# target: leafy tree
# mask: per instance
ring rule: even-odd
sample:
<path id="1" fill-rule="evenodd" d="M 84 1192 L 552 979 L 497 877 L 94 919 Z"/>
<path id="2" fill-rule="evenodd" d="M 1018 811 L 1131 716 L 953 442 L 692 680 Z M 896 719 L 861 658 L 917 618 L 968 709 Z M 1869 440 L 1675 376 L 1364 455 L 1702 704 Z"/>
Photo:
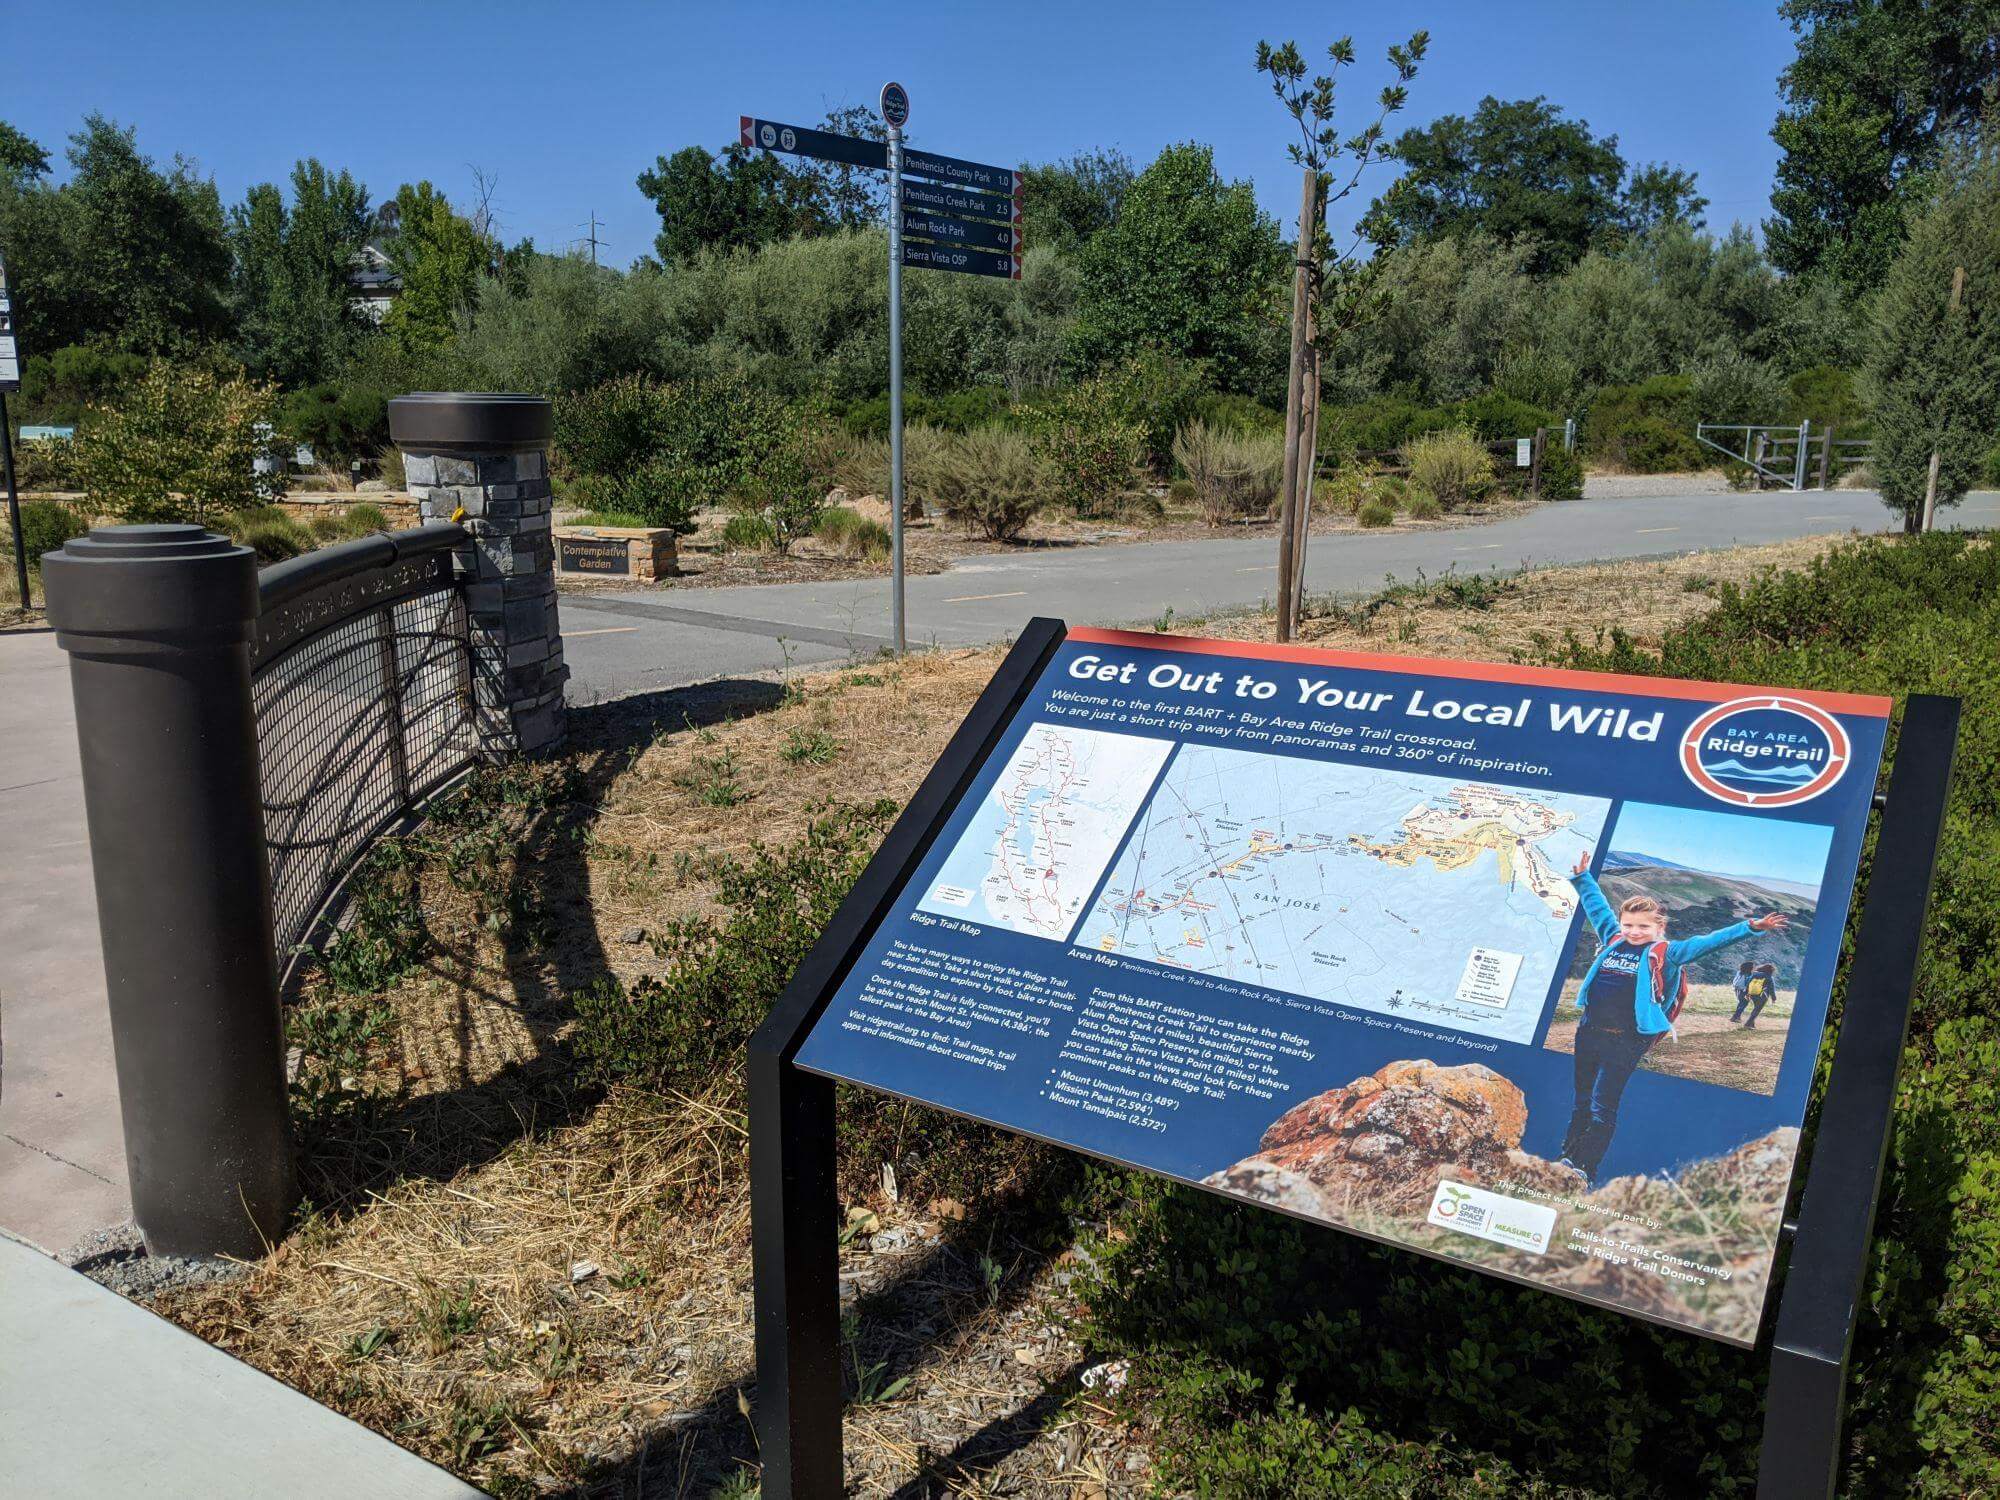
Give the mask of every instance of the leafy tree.
<path id="1" fill-rule="evenodd" d="M 1891 265 L 1875 310 L 1874 338 L 1863 380 L 1874 411 L 1875 446 L 1870 460 L 1884 503 L 1903 514 L 1906 530 L 1919 527 L 1932 452 L 1938 455 L 1937 505 L 1954 505 L 1979 478 L 1982 458 L 2000 427 L 2000 161 L 1990 158 L 1956 172 L 1912 222 L 1906 244 Z M 1953 307 L 1952 285 L 1960 268 L 1964 273 L 1962 293 Z"/>
<path id="2" fill-rule="evenodd" d="M 786 168 L 775 156 L 733 145 L 716 157 L 700 146 L 690 146 L 656 161 L 656 166 L 640 174 L 636 185 L 653 202 L 663 224 L 654 244 L 661 260 L 668 265 L 685 263 L 707 248 L 755 248 L 824 227 L 814 186 Z"/>
<path id="3" fill-rule="evenodd" d="M 223 376 L 208 368 L 156 360 L 119 406 L 90 409 L 76 439 L 79 470 L 91 505 L 131 522 L 208 521 L 269 498 L 253 464 L 270 446 L 268 434 L 277 409 L 276 392 L 239 376 Z"/>
<path id="4" fill-rule="evenodd" d="M 365 239 L 370 222 L 366 191 L 345 171 L 333 176 L 316 158 L 297 162 L 291 175 L 292 203 L 288 209 L 278 188 L 269 183 L 253 186 L 231 217 L 239 349 L 251 375 L 295 388 L 326 380 L 343 362 L 367 324 L 352 308 L 348 279 L 352 258 Z"/>
<path id="5" fill-rule="evenodd" d="M 1249 181 L 1225 183 L 1214 170 L 1212 148 L 1191 142 L 1166 148 L 1131 184 L 1116 222 L 1084 245 L 1079 258 L 1080 284 L 1072 347 L 1078 360 L 1092 367 L 1152 347 L 1209 362 L 1222 389 L 1249 390 L 1266 372 L 1258 368 L 1255 309 L 1267 301 L 1284 272 L 1287 257 L 1276 224 L 1259 209 Z"/>
<path id="6" fill-rule="evenodd" d="M 37 348 L 96 343 L 140 353 L 186 350 L 224 335 L 229 325 L 227 290 L 231 264 L 220 201 L 212 182 L 201 178 L 184 158 L 164 172 L 137 150 L 134 133 L 93 113 L 70 142 L 71 180 L 55 188 L 31 172 L 25 187 L 0 191 L 0 251 L 4 251 L 19 323 Z"/>
<path id="7" fill-rule="evenodd" d="M 809 187 L 810 195 L 815 197 L 819 222 L 813 232 L 862 228 L 887 222 L 888 190 L 886 175 L 872 169 L 799 157 L 794 165 L 779 163 Z M 832 133 L 877 141 L 887 141 L 887 128 L 876 112 L 860 105 L 848 105 L 827 112 L 819 128 Z"/>
<path id="8" fill-rule="evenodd" d="M 1877 286 L 1901 243 L 1907 215 L 1924 200 L 1924 180 L 1954 135 L 1970 133 L 2000 83 L 2000 0 L 1783 0 L 1778 10 L 1798 35 L 1795 58 L 1778 79 L 1784 106 L 1771 133 L 1782 153 L 1765 233 L 1773 261 L 1793 275 L 1825 270 L 1852 288 Z"/>
<path id="9" fill-rule="evenodd" d="M 395 197 L 398 229 L 386 248 L 392 266 L 401 278 L 402 288 L 385 317 L 382 329 L 399 349 L 409 356 L 442 349 L 454 333 L 459 317 L 475 305 L 482 275 L 493 259 L 492 247 L 428 180 L 402 186 Z"/>
<path id="10" fill-rule="evenodd" d="M 1394 155 L 1404 163 L 1405 174 L 1372 204 L 1362 223 L 1366 233 L 1381 248 L 1482 231 L 1504 242 L 1523 239 L 1534 247 L 1530 269 L 1538 275 L 1563 270 L 1594 248 L 1607 248 L 1631 233 L 1671 220 L 1697 224 L 1705 202 L 1694 191 L 1694 174 L 1661 165 L 1641 169 L 1629 187 L 1616 136 L 1595 137 L 1586 121 L 1568 119 L 1544 98 L 1503 102 L 1489 95 L 1470 117 L 1446 114 L 1428 126 L 1405 131 L 1394 144 Z"/>
<path id="11" fill-rule="evenodd" d="M 1117 222 L 1122 202 L 1136 175 L 1133 163 L 1122 151 L 1100 149 L 1076 154 L 1064 160 L 1029 166 L 1023 169 L 1023 235 L 1029 247 L 1046 247 L 1065 252 L 1072 251 Z"/>
<path id="12" fill-rule="evenodd" d="M 0 184 L 18 189 L 48 174 L 49 156 L 46 150 L 19 130 L 0 120 Z"/>

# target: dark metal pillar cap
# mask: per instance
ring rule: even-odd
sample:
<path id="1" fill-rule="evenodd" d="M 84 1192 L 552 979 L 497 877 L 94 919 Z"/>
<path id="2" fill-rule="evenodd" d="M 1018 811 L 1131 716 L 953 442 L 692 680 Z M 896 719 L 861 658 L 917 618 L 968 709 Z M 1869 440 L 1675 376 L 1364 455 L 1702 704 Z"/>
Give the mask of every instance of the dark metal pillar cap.
<path id="1" fill-rule="evenodd" d="M 195 524 L 101 526 L 44 556 L 42 566 L 48 618 L 65 650 L 103 649 L 103 637 L 141 638 L 154 645 L 193 647 L 247 639 L 259 609 L 256 558 L 251 550 Z"/>
<path id="2" fill-rule="evenodd" d="M 553 420 L 552 405 L 547 398 L 534 395 L 448 392 L 418 392 L 391 399 L 387 406 L 392 440 L 400 449 L 422 454 L 484 454 L 546 448 L 551 440 Z"/>

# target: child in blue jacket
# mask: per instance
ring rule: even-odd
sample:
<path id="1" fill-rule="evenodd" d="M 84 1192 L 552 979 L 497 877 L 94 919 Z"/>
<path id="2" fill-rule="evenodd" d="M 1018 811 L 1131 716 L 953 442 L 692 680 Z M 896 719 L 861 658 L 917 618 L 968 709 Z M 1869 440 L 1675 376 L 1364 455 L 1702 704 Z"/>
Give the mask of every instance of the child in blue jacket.
<path id="1" fill-rule="evenodd" d="M 1590 852 L 1582 853 L 1570 877 L 1600 945 L 1577 996 L 1583 1015 L 1575 1037 L 1575 1104 L 1562 1150 L 1563 1162 L 1581 1171 L 1593 1187 L 1615 1130 L 1620 1100 L 1632 1074 L 1658 1037 L 1671 1033 L 1685 996 L 1685 965 L 1700 956 L 1761 931 L 1784 930 L 1789 918 L 1773 912 L 1708 933 L 1678 940 L 1666 939 L 1667 913 L 1660 902 L 1643 894 L 1628 898 L 1615 913 L 1589 870 Z"/>

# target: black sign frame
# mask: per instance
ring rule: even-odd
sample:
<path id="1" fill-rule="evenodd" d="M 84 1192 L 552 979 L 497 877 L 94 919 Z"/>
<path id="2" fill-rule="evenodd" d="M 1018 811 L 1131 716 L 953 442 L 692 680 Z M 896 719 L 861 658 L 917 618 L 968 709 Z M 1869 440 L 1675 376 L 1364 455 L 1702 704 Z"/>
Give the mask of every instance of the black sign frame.
<path id="1" fill-rule="evenodd" d="M 1039 616 L 1027 626 L 748 1046 L 748 1083 L 758 1432 L 764 1494 L 772 1500 L 832 1500 L 843 1493 L 835 1083 L 795 1065 L 797 1052 L 1065 637 L 1064 623 Z M 1816 1139 L 1805 1159 L 1799 1218 L 1785 1222 L 1779 1246 L 1790 1251 L 1776 1306 L 1757 1496 L 1762 1500 L 1827 1500 L 1838 1476 L 1848 1368 L 1889 1141 L 1891 1118 L 1957 745 L 1960 699 L 1933 695 L 1908 696 L 1886 794 L 1877 796 L 1878 834 Z"/>

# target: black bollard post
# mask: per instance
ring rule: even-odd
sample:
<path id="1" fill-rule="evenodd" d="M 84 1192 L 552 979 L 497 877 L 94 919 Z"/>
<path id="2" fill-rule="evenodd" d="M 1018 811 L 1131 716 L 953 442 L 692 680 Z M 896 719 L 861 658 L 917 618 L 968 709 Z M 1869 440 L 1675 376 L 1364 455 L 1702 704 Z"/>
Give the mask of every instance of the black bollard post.
<path id="1" fill-rule="evenodd" d="M 47 617 L 69 657 L 134 1217 L 153 1254 L 257 1256 L 280 1235 L 295 1200 L 249 652 L 259 602 L 254 553 L 196 525 L 103 526 L 44 558 Z"/>

